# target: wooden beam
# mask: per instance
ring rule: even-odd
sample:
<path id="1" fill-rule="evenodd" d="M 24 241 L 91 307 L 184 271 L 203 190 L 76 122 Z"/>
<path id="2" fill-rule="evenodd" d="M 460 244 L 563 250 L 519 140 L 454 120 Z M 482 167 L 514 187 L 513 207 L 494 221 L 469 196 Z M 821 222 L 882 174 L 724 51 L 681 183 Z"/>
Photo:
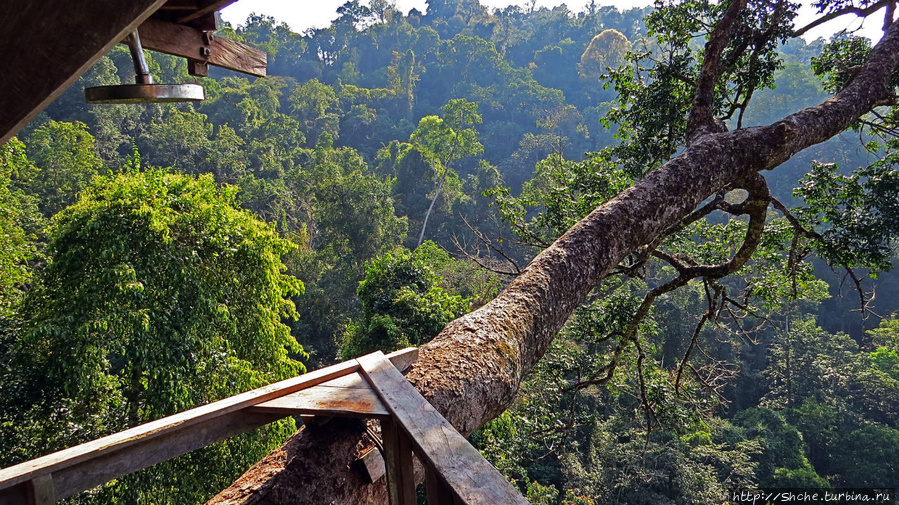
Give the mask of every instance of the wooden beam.
<path id="1" fill-rule="evenodd" d="M 363 454 L 358 460 L 361 464 L 369 478 L 369 482 L 375 482 L 386 475 L 386 468 L 384 459 L 380 451 L 376 448 L 372 448 Z"/>
<path id="2" fill-rule="evenodd" d="M 404 372 L 418 359 L 419 351 L 417 347 L 408 347 L 403 349 L 395 351 L 387 355 L 386 357 L 399 372 Z"/>
<path id="3" fill-rule="evenodd" d="M 278 414 L 248 413 L 244 411 L 235 411 L 204 422 L 168 432 L 160 436 L 143 439 L 127 448 L 116 450 L 54 472 L 57 498 L 62 499 L 103 484 L 111 480 L 171 459 L 233 436 L 241 434 L 279 420 L 287 416 Z"/>
<path id="4" fill-rule="evenodd" d="M 165 4 L 158 10 L 163 11 L 176 10 L 189 11 L 194 12 L 200 8 L 197 4 L 197 0 L 167 0 Z"/>
<path id="5" fill-rule="evenodd" d="M 358 361 L 351 360 L 276 383 L 164 418 L 106 437 L 0 470 L 0 505 L 32 504 L 38 491 L 48 497 L 51 487 L 57 501 L 113 479 L 283 418 L 290 414 L 284 411 L 252 411 L 251 407 L 291 393 L 315 386 L 359 371 Z M 417 357 L 417 349 L 409 348 L 389 355 L 391 366 L 406 366 Z"/>
<path id="6" fill-rule="evenodd" d="M 52 474 L 47 474 L 36 478 L 28 482 L 28 499 L 31 505 L 52 505 L 56 503 L 57 499 L 55 487 Z"/>
<path id="7" fill-rule="evenodd" d="M 194 12 L 178 19 L 177 22 L 183 24 L 194 20 L 202 16 L 219 10 L 235 2 L 237 0 L 217 0 L 208 4 Z"/>
<path id="8" fill-rule="evenodd" d="M 526 499 L 473 447 L 466 440 L 402 375 L 382 354 L 376 353 L 358 358 L 362 373 L 370 382 L 401 429 L 408 435 L 418 457 L 429 468 L 436 472 L 461 502 L 468 505 L 527 504 Z M 387 465 L 389 473 L 390 463 L 388 459 Z"/>
<path id="9" fill-rule="evenodd" d="M 426 468 L 425 484 L 427 496 L 427 501 L 428 505 L 457 505 L 458 501 L 452 493 L 452 491 L 449 487 L 434 470 L 430 468 Z"/>
<path id="10" fill-rule="evenodd" d="M 165 0 L 72 0 L 65 2 L 20 2 L 6 1 L 0 2 L 0 16 L 5 28 L 0 31 L 0 68 L 3 74 L 0 84 L 0 144 L 5 143 L 83 74 L 88 68 L 165 3 Z"/>
<path id="11" fill-rule="evenodd" d="M 389 505 L 417 505 L 415 476 L 414 476 L 412 443 L 407 433 L 399 427 L 396 419 L 388 418 L 381 421 L 381 429 L 384 461 L 386 469 Z"/>
<path id="12" fill-rule="evenodd" d="M 324 383 L 319 385 L 261 403 L 250 409 L 255 412 L 282 412 L 286 415 L 292 415 L 311 414 L 317 416 L 325 415 L 368 418 L 386 418 L 391 415 L 366 380 L 357 373 L 353 373 Z"/>
<path id="13" fill-rule="evenodd" d="M 263 51 L 235 41 L 221 37 L 215 37 L 209 32 L 205 32 L 191 27 L 154 18 L 149 18 L 138 28 L 143 48 L 161 52 L 261 77 L 266 75 L 267 54 Z"/>
<path id="14" fill-rule="evenodd" d="M 190 433 L 189 428 L 196 426 L 198 431 L 204 431 L 214 419 L 236 412 L 241 416 L 248 415 L 242 409 L 357 371 L 359 366 L 354 360 L 308 373 L 304 375 L 283 381 L 141 425 L 131 429 L 0 470 L 0 493 L 4 489 L 49 473 L 59 475 L 61 470 L 112 454 L 120 456 L 130 451 L 124 451 L 140 444 L 143 448 L 164 446 L 170 443 L 166 436 L 175 433 Z M 259 416 L 270 419 L 279 419 L 277 415 L 258 413 Z M 59 488 L 57 483 L 57 497 L 62 498 Z"/>

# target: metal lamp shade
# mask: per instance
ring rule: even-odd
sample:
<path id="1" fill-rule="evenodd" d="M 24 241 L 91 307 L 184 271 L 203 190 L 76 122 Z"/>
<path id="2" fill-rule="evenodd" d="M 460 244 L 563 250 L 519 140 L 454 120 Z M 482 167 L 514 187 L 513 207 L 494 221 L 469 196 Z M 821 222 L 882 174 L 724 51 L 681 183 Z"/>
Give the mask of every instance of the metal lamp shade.
<path id="1" fill-rule="evenodd" d="M 122 104 L 203 101 L 205 97 L 204 88 L 197 84 L 135 84 L 131 85 L 121 85 L 85 88 L 85 98 L 88 103 L 107 104 Z"/>

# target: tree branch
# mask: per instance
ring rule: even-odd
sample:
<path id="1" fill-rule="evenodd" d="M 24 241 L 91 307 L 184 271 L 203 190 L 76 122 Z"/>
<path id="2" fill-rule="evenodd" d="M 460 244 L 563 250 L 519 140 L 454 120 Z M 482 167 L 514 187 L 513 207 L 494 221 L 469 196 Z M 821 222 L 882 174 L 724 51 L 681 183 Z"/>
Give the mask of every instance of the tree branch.
<path id="1" fill-rule="evenodd" d="M 688 117 L 686 136 L 688 145 L 705 134 L 720 131 L 716 126 L 713 114 L 714 97 L 717 81 L 720 76 L 720 64 L 721 56 L 731 39 L 731 35 L 733 31 L 741 10 L 746 6 L 748 0 L 731 0 L 731 3 L 721 20 L 712 32 L 705 48 L 705 54 L 691 110 Z"/>
<path id="2" fill-rule="evenodd" d="M 846 7 L 827 14 L 818 18 L 799 29 L 794 31 L 792 35 L 795 37 L 800 37 L 812 29 L 829 21 L 847 14 L 854 14 L 859 17 L 866 17 L 874 13 L 885 6 L 894 5 L 894 0 L 881 0 L 865 8 L 861 8 L 852 6 Z"/>

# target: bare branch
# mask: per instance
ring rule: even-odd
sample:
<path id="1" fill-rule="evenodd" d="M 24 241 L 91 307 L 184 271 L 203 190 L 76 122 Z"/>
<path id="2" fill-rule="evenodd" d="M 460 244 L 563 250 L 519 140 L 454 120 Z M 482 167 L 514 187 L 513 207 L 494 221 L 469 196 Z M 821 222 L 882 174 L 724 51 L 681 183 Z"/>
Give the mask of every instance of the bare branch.
<path id="1" fill-rule="evenodd" d="M 875 291 L 871 291 L 870 297 L 866 294 L 863 287 L 861 278 L 856 274 L 852 268 L 848 267 L 844 267 L 847 274 L 852 280 L 856 291 L 859 297 L 859 309 L 856 310 L 861 313 L 863 326 L 864 331 L 864 322 L 872 315 L 883 320 L 883 316 L 878 315 L 870 308 L 870 304 L 875 298 Z"/>
<path id="2" fill-rule="evenodd" d="M 675 383 L 675 394 L 678 394 L 684 369 L 687 364 L 693 349 L 696 347 L 699 336 L 705 323 L 710 320 L 710 311 L 706 311 L 702 316 L 693 333 L 690 344 L 683 357 L 680 365 L 678 368 Z"/>
<path id="3" fill-rule="evenodd" d="M 886 32 L 894 20 L 897 2 L 894 0 L 888 3 L 884 18 L 883 31 Z"/>
<path id="4" fill-rule="evenodd" d="M 651 432 L 653 428 L 652 420 L 655 419 L 657 426 L 661 427 L 656 414 L 648 399 L 644 368 L 643 364 L 645 360 L 646 356 L 638 340 L 634 342 L 638 352 L 637 366 L 639 379 L 640 391 L 640 401 L 646 417 L 647 429 L 647 433 Z"/>
<path id="5" fill-rule="evenodd" d="M 503 247 L 494 245 L 493 241 L 479 230 L 469 223 L 465 217 L 460 214 L 462 221 L 479 241 L 491 250 L 503 257 L 508 264 L 512 266 L 513 271 L 507 271 L 494 268 L 485 264 L 479 256 L 470 254 L 459 242 L 455 236 L 452 239 L 453 243 L 461 253 L 484 269 L 501 275 L 510 276 L 516 276 L 520 274 L 522 270 L 515 260 L 506 254 Z"/>
<path id="6" fill-rule="evenodd" d="M 783 203 L 772 196 L 770 200 L 771 205 L 780 212 L 800 235 L 810 238 L 820 239 L 821 235 L 811 230 L 806 229 Z"/>
<path id="7" fill-rule="evenodd" d="M 846 7 L 827 14 L 811 22 L 799 29 L 794 31 L 792 35 L 795 37 L 800 37 L 810 30 L 827 22 L 847 14 L 854 14 L 859 17 L 866 17 L 874 13 L 885 6 L 895 5 L 894 0 L 881 0 L 865 8 L 861 8 L 852 6 Z M 885 30 L 889 26 L 885 26 Z"/>

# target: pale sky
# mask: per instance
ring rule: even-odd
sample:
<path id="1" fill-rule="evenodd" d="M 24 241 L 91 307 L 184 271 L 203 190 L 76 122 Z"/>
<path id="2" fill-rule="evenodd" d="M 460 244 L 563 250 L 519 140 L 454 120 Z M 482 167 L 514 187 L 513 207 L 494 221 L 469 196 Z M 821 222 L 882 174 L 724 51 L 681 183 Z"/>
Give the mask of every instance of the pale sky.
<path id="1" fill-rule="evenodd" d="M 311 27 L 321 28 L 326 26 L 337 17 L 336 11 L 346 0 L 240 0 L 221 10 L 223 19 L 231 23 L 235 27 L 244 23 L 250 13 L 264 14 L 286 23 L 296 32 L 302 32 Z M 847 15 L 830 22 L 806 34 L 806 40 L 813 40 L 819 36 L 828 37 L 834 32 L 844 29 L 856 29 L 861 22 L 853 15 Z M 551 7 L 565 3 L 572 12 L 581 12 L 590 0 L 537 0 L 537 6 Z M 876 40 L 881 36 L 882 14 L 876 14 L 868 20 L 860 34 Z M 653 0 L 597 0 L 597 5 L 614 5 L 620 10 L 651 5 Z M 426 0 L 396 0 L 397 8 L 406 13 L 414 7 L 425 13 Z M 491 7 L 504 7 L 511 4 L 527 5 L 527 0 L 480 0 L 481 5 Z M 814 12 L 808 5 L 810 0 L 803 0 L 803 7 L 800 13 L 800 25 L 814 18 Z M 362 4 L 368 4 L 367 0 L 363 0 Z"/>

